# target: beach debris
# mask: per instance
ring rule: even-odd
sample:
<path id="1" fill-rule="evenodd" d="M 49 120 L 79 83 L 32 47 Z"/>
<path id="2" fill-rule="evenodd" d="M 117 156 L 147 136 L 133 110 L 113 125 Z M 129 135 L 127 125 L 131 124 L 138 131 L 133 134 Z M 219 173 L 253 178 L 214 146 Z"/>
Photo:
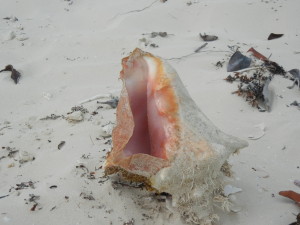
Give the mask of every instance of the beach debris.
<path id="1" fill-rule="evenodd" d="M 14 69 L 12 65 L 7 65 L 4 69 L 0 71 L 0 73 L 6 71 L 10 71 L 11 73 L 11 78 L 15 83 L 16 84 L 18 83 L 21 76 L 21 73 L 19 72 L 15 69 Z"/>
<path id="2" fill-rule="evenodd" d="M 14 22 L 18 21 L 18 18 L 14 16 L 8 16 L 10 17 L 5 17 L 2 19 L 7 20 L 11 21 L 9 22 Z"/>
<path id="3" fill-rule="evenodd" d="M 280 191 L 279 194 L 280 195 L 284 197 L 286 197 L 292 200 L 297 203 L 300 203 L 300 194 L 295 192 L 291 190 L 286 190 L 288 191 Z"/>
<path id="4" fill-rule="evenodd" d="M 248 51 L 249 53 L 250 51 L 253 55 L 255 57 L 260 60 L 263 60 L 264 61 L 269 59 L 263 55 L 255 50 L 252 46 Z"/>
<path id="5" fill-rule="evenodd" d="M 209 42 L 214 41 L 218 39 L 218 37 L 214 35 L 208 35 L 204 33 L 202 36 L 201 32 L 199 35 L 202 40 L 205 41 Z"/>
<path id="6" fill-rule="evenodd" d="M 83 121 L 84 117 L 83 118 L 83 113 L 80 111 L 75 111 L 69 114 L 65 117 L 68 122 L 73 123 L 77 123 Z"/>
<path id="7" fill-rule="evenodd" d="M 111 98 L 112 94 L 100 94 L 96 95 L 90 98 L 84 100 L 78 103 L 80 105 L 93 101 L 99 99 Z"/>
<path id="8" fill-rule="evenodd" d="M 106 124 L 101 127 L 100 132 L 100 136 L 104 138 L 107 138 L 112 136 L 112 132 L 114 127 L 114 124 L 111 122 L 110 122 Z"/>
<path id="9" fill-rule="evenodd" d="M 145 46 L 148 46 L 151 42 L 145 38 L 142 38 L 138 40 L 142 43 L 144 43 Z"/>
<path id="10" fill-rule="evenodd" d="M 9 163 L 7 167 L 9 168 L 13 168 L 15 165 L 15 163 L 10 163 L 10 165 Z"/>
<path id="11" fill-rule="evenodd" d="M 250 66 L 251 62 L 251 58 L 248 57 L 244 55 L 239 51 L 236 51 L 231 57 L 227 66 L 227 72 L 231 72 L 247 68 Z"/>
<path id="12" fill-rule="evenodd" d="M 268 36 L 268 40 L 271 40 L 279 38 L 283 36 L 285 34 L 278 34 L 272 33 Z"/>
<path id="13" fill-rule="evenodd" d="M 280 75 L 286 78 L 286 72 L 283 67 L 279 65 L 275 62 L 271 61 L 263 55 L 255 50 L 254 48 L 251 48 L 247 51 L 250 52 L 254 58 L 253 62 L 254 66 L 247 68 L 234 70 L 234 75 L 229 75 L 224 79 L 231 83 L 235 81 L 239 81 L 238 90 L 233 93 L 243 97 L 254 107 L 257 107 L 260 112 L 270 111 L 273 98 L 273 92 L 270 90 L 269 85 L 275 74 L 276 75 Z M 234 54 L 229 61 L 228 67 L 230 64 L 230 60 L 234 58 Z M 251 64 L 248 59 L 248 64 Z M 239 52 L 237 55 L 239 56 Z M 247 57 L 249 59 L 252 59 Z M 236 61 L 239 62 L 239 60 Z"/>
<path id="14" fill-rule="evenodd" d="M 104 102 L 97 102 L 97 103 L 109 105 L 112 109 L 118 108 L 117 107 L 119 101 L 119 98 L 117 97 L 112 97 L 112 99 Z"/>
<path id="15" fill-rule="evenodd" d="M 166 32 L 151 32 L 150 37 L 153 38 L 157 37 L 158 36 L 163 37 L 167 37 L 168 35 L 168 33 Z"/>
<path id="16" fill-rule="evenodd" d="M 286 72 L 283 67 L 279 65 L 275 62 L 269 60 L 265 60 L 263 66 L 265 66 L 268 70 L 268 71 L 275 75 L 275 74 L 280 75 L 285 75 L 286 73 Z"/>
<path id="17" fill-rule="evenodd" d="M 0 159 L 0 160 L 7 157 L 12 158 L 14 158 L 16 154 L 17 153 L 20 151 L 15 148 L 13 148 L 8 146 L 6 147 L 2 147 L 2 149 L 4 149 L 9 152 L 7 154 L 6 156 L 2 156 Z"/>
<path id="18" fill-rule="evenodd" d="M 300 225 L 300 212 L 296 217 L 296 219 L 297 221 L 293 223 L 289 224 L 292 225 Z"/>
<path id="19" fill-rule="evenodd" d="M 231 185 L 226 185 L 224 186 L 224 190 L 223 192 L 226 197 L 230 196 L 229 195 L 237 193 L 242 191 L 242 189 L 240 188 L 235 187 Z"/>
<path id="20" fill-rule="evenodd" d="M 207 42 L 205 43 L 199 47 L 195 50 L 193 50 L 195 51 L 186 55 L 184 55 L 180 57 L 167 58 L 166 60 L 178 60 L 189 57 L 190 56 L 194 55 L 200 52 L 200 50 L 207 46 L 208 43 Z"/>
<path id="21" fill-rule="evenodd" d="M 295 106 L 299 107 L 300 110 L 300 103 L 300 102 L 294 101 L 289 105 L 294 106 Z"/>
<path id="22" fill-rule="evenodd" d="M 255 129 L 256 127 L 256 134 L 251 134 L 253 135 L 248 136 L 248 139 L 253 140 L 257 140 L 264 136 L 265 135 L 265 131 L 266 127 L 264 123 L 261 123 L 254 126 Z"/>
<path id="23" fill-rule="evenodd" d="M 69 114 L 73 112 L 75 112 L 79 111 L 83 113 L 83 114 L 88 113 L 88 110 L 82 106 L 75 106 L 71 108 L 71 111 L 73 111 L 67 114 Z"/>
<path id="24" fill-rule="evenodd" d="M 194 53 L 196 53 L 200 52 L 200 50 L 204 48 L 208 43 L 206 43 L 202 45 L 195 50 Z"/>
<path id="25" fill-rule="evenodd" d="M 56 189 L 57 187 L 57 185 L 53 185 L 48 188 L 52 189 Z"/>
<path id="26" fill-rule="evenodd" d="M 35 189 L 34 182 L 30 181 L 26 182 L 21 182 L 20 184 L 16 184 L 16 187 L 14 187 L 10 188 L 9 192 L 11 192 L 12 189 L 17 190 L 21 190 L 29 188 L 34 189 Z"/>
<path id="27" fill-rule="evenodd" d="M 93 196 L 92 192 L 89 194 L 82 192 L 81 191 L 80 197 L 84 198 L 82 199 L 91 200 L 95 200 L 95 198 Z"/>
<path id="28" fill-rule="evenodd" d="M 0 196 L 0 199 L 10 196 L 8 195 L 2 195 L 4 196 Z"/>
<path id="29" fill-rule="evenodd" d="M 19 163 L 21 164 L 25 164 L 23 163 L 29 162 L 35 160 L 35 159 L 34 155 L 26 151 L 21 151 L 19 154 Z"/>
<path id="30" fill-rule="evenodd" d="M 58 146 L 59 151 L 63 146 L 64 146 L 66 142 L 65 141 L 61 141 Z"/>
<path id="31" fill-rule="evenodd" d="M 285 75 L 286 73 L 286 72 L 281 65 L 280 67 L 276 62 L 271 61 L 266 57 L 257 51 L 252 47 L 247 51 L 250 52 L 251 52 L 254 57 L 258 59 L 264 61 L 263 66 L 267 68 L 269 72 L 271 72 L 273 74 Z"/>
<path id="32" fill-rule="evenodd" d="M 226 62 L 223 61 L 219 61 L 214 65 L 218 68 L 222 68 L 224 63 Z"/>
<path id="33" fill-rule="evenodd" d="M 294 184 L 299 187 L 300 187 L 300 180 L 294 180 Z"/>
<path id="34" fill-rule="evenodd" d="M 150 47 L 154 48 L 158 48 L 160 46 L 156 45 L 158 44 L 152 43 L 151 42 Z"/>
<path id="35" fill-rule="evenodd" d="M 46 116 L 46 117 L 39 119 L 42 120 L 55 120 L 61 117 L 62 116 L 59 116 L 55 114 L 51 114 L 50 116 Z"/>
<path id="36" fill-rule="evenodd" d="M 234 76 L 229 75 L 225 80 L 229 82 L 232 82 L 239 79 L 240 83 L 238 86 L 238 90 L 232 93 L 239 95 L 238 96 L 244 97 L 246 101 L 250 103 L 253 107 L 255 107 L 259 108 L 259 104 L 260 102 L 264 102 L 263 90 L 265 81 L 270 77 L 266 77 L 263 71 L 258 71 L 248 77 L 247 75 L 242 75 L 241 73 L 237 73 L 236 72 Z"/>
<path id="37" fill-rule="evenodd" d="M 40 198 L 41 197 L 33 194 L 29 194 L 29 199 L 24 199 L 26 202 L 26 204 L 33 203 L 33 205 L 30 210 L 33 211 L 35 211 L 37 206 L 40 204 L 37 202 Z M 39 209 L 41 209 L 40 207 Z"/>
<path id="38" fill-rule="evenodd" d="M 270 176 L 270 174 L 266 171 L 264 169 L 257 167 L 252 167 L 252 170 L 256 172 L 257 173 L 259 178 L 269 178 Z"/>
<path id="39" fill-rule="evenodd" d="M 127 222 L 124 222 L 123 225 L 134 225 L 135 224 L 135 220 L 133 218 Z M 166 0 L 160 0 L 163 1 L 168 1 Z"/>
<path id="40" fill-rule="evenodd" d="M 292 75 L 293 85 L 288 87 L 290 89 L 292 89 L 297 83 L 297 85 L 300 90 L 300 73 L 299 69 L 293 69 L 289 71 L 288 72 Z"/>
<path id="41" fill-rule="evenodd" d="M 271 106 L 272 96 L 271 91 L 269 89 L 269 85 L 271 81 L 271 78 L 270 78 L 266 80 L 263 87 L 262 93 L 263 99 L 263 103 L 267 111 L 270 111 L 271 110 Z"/>
<path id="42" fill-rule="evenodd" d="M 247 146 L 247 142 L 222 132 L 202 113 L 190 96 L 175 70 L 165 61 L 160 58 L 136 48 L 130 55 L 122 60 L 123 69 L 120 73 L 123 85 L 117 110 L 117 122 L 112 134 L 113 148 L 107 155 L 104 169 L 107 176 L 118 172 L 126 180 L 143 183 L 148 190 L 152 190 L 158 193 L 168 193 L 172 198 L 172 205 L 185 221 L 197 224 L 207 224 L 216 218 L 213 205 L 215 197 L 223 195 L 223 174 L 221 168 L 231 154 Z M 222 199 L 219 203 L 224 204 Z"/>

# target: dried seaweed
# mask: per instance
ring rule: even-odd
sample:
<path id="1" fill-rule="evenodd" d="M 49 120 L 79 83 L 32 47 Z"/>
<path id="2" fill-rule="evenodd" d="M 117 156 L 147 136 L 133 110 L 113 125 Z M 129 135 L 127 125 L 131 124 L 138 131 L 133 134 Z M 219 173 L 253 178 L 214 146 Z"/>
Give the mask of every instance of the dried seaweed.
<path id="1" fill-rule="evenodd" d="M 279 38 L 283 36 L 285 34 L 278 34 L 272 33 L 268 36 L 268 40 L 271 40 Z"/>
<path id="2" fill-rule="evenodd" d="M 71 112 L 70 112 L 66 114 L 71 114 L 73 112 L 79 111 L 83 113 L 83 114 L 88 113 L 88 110 L 82 106 L 75 106 L 71 108 Z"/>
<path id="3" fill-rule="evenodd" d="M 286 72 L 283 68 L 283 67 L 278 65 L 277 63 L 272 61 L 266 60 L 264 65 L 265 65 L 268 70 L 273 74 L 284 75 L 286 74 Z"/>
<path id="4" fill-rule="evenodd" d="M 56 115 L 54 114 L 49 115 L 51 116 L 46 116 L 46 117 L 39 119 L 42 120 L 55 120 L 61 117 L 61 116 Z"/>
<path id="5" fill-rule="evenodd" d="M 89 194 L 87 194 L 83 192 L 81 192 L 80 197 L 84 198 L 82 199 L 91 200 L 89 201 L 94 200 L 95 200 L 95 199 L 92 194 L 92 192 Z"/>
<path id="6" fill-rule="evenodd" d="M 0 73 L 5 71 L 9 71 L 12 72 L 11 75 L 11 79 L 14 80 L 15 84 L 17 84 L 18 83 L 21 76 L 21 73 L 19 72 L 15 69 L 14 69 L 12 65 L 7 65 L 4 69 L 0 71 Z"/>
<path id="7" fill-rule="evenodd" d="M 9 192 L 11 192 L 12 189 L 17 190 L 21 190 L 29 188 L 35 189 L 34 182 L 30 181 L 26 182 L 21 182 L 20 184 L 16 184 L 16 187 L 14 187 L 10 188 Z"/>
<path id="8" fill-rule="evenodd" d="M 259 103 L 261 103 L 265 102 L 265 98 L 263 93 L 265 84 L 267 80 L 271 80 L 271 76 L 266 75 L 264 69 L 260 70 L 256 71 L 251 75 L 241 73 L 237 73 L 236 72 L 234 76 L 229 75 L 225 80 L 232 83 L 234 81 L 239 81 L 238 90 L 232 93 L 239 95 L 238 96 L 244 97 L 246 101 L 250 103 L 253 107 L 259 107 Z M 268 93 L 265 88 L 265 94 L 268 95 L 267 98 L 271 97 L 266 93 Z"/>
<path id="9" fill-rule="evenodd" d="M 167 37 L 168 35 L 168 33 L 166 32 L 152 32 L 150 35 L 151 38 L 154 38 L 158 36 L 163 37 Z"/>

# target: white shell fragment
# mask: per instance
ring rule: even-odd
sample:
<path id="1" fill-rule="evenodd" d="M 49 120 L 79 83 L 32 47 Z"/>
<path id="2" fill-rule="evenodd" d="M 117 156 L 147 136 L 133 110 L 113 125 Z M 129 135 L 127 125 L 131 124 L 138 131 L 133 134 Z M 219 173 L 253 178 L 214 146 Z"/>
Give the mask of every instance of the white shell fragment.
<path id="1" fill-rule="evenodd" d="M 19 163 L 22 164 L 28 162 L 33 161 L 35 158 L 33 154 L 29 153 L 26 151 L 21 151 L 19 154 Z"/>
<path id="2" fill-rule="evenodd" d="M 265 134 L 266 127 L 264 123 L 261 123 L 256 125 L 255 124 L 253 134 L 252 134 L 247 137 L 251 140 L 257 140 L 264 136 Z"/>
<path id="3" fill-rule="evenodd" d="M 224 195 L 228 197 L 229 195 L 237 193 L 242 191 L 242 189 L 240 188 L 235 187 L 231 185 L 226 185 L 224 188 Z"/>
<path id="4" fill-rule="evenodd" d="M 81 111 L 75 111 L 70 114 L 66 116 L 67 121 L 71 123 L 77 123 L 83 120 L 83 118 L 84 120 L 83 115 Z"/>

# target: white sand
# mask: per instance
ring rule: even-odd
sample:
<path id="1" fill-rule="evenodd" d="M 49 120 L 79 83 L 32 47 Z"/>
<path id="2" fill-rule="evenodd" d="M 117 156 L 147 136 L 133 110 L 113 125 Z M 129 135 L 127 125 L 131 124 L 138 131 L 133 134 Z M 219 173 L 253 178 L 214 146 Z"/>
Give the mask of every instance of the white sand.
<path id="1" fill-rule="evenodd" d="M 98 115 L 90 115 L 99 105 L 96 100 L 82 105 L 90 111 L 84 115 L 84 121 L 72 124 L 61 118 L 54 120 L 39 120 L 52 114 L 66 116 L 73 106 L 84 100 L 100 94 L 118 93 L 122 85 L 118 79 L 121 59 L 137 46 L 165 58 L 179 57 L 190 53 L 204 43 L 198 36 L 199 32 L 218 35 L 219 40 L 209 43 L 202 52 L 181 60 L 169 60 L 179 74 L 190 93 L 202 110 L 216 125 L 226 132 L 245 139 L 260 132 L 253 127 L 264 122 L 266 128 L 265 135 L 257 140 L 249 140 L 249 147 L 230 159 L 235 175 L 232 185 L 243 189 L 235 195 L 237 205 L 241 210 L 237 213 L 221 213 L 219 224 L 230 225 L 270 224 L 277 225 L 288 224 L 295 221 L 295 214 L 300 210 L 292 202 L 278 195 L 278 191 L 291 189 L 300 192 L 299 188 L 293 184 L 294 179 L 300 179 L 300 111 L 294 106 L 286 107 L 293 101 L 300 101 L 300 92 L 298 88 L 286 89 L 293 82 L 278 76 L 272 80 L 271 86 L 275 94 L 271 112 L 262 113 L 253 108 L 241 98 L 231 94 L 238 84 L 230 84 L 222 80 L 227 76 L 226 63 L 223 68 L 216 68 L 214 64 L 219 61 L 228 61 L 230 53 L 227 45 L 238 45 L 243 53 L 253 47 L 281 65 L 287 70 L 300 68 L 300 29 L 299 16 L 300 2 L 296 0 L 257 0 L 253 1 L 235 0 L 193 1 L 189 7 L 186 0 L 170 0 L 165 3 L 157 1 L 150 7 L 140 12 L 127 12 L 151 5 L 153 1 L 146 0 L 100 1 L 57 0 L 49 1 L 42 0 L 8 1 L 2 0 L 0 10 L 0 69 L 11 63 L 22 75 L 19 84 L 15 86 L 8 72 L 0 74 L 0 157 L 8 154 L 6 146 L 20 151 L 13 157 L 0 159 L 0 196 L 10 195 L 0 199 L 0 224 L 22 225 L 41 224 L 47 225 L 100 224 L 183 224 L 176 215 L 172 215 L 147 192 L 118 185 L 113 188 L 111 181 L 103 178 L 103 170 L 98 168 L 103 165 L 104 157 L 110 146 L 101 136 L 101 126 L 115 120 L 114 109 L 97 109 Z M 143 33 L 165 31 L 173 35 L 166 38 L 151 38 Z M 18 155 L 25 151 L 33 155 L 35 160 L 20 164 Z M 30 211 L 35 202 L 27 203 L 31 193 L 40 197 L 36 210 Z M 17 183 L 33 181 L 35 186 L 16 191 Z M 285 34 L 282 38 L 270 41 L 265 40 L 271 32 Z M 158 49 L 146 46 L 138 40 L 144 37 L 157 45 Z M 89 179 L 88 174 L 81 164 L 91 172 L 95 172 L 95 179 Z M 2 19 L 13 15 L 19 19 L 15 22 Z M 56 147 L 62 141 L 67 142 L 60 150 Z M 90 194 L 95 200 L 88 200 Z M 50 189 L 53 184 L 58 187 Z"/>

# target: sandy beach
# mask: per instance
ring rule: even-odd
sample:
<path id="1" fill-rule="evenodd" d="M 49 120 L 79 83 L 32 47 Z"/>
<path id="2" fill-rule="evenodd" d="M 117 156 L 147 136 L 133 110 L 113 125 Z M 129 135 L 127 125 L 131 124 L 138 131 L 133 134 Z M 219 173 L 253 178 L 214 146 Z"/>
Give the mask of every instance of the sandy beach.
<path id="1" fill-rule="evenodd" d="M 122 59 L 138 48 L 163 58 L 175 68 L 191 96 L 199 107 L 215 125 L 225 132 L 248 141 L 249 146 L 230 158 L 233 174 L 229 184 L 242 190 L 230 197 L 234 205 L 229 213 L 216 208 L 219 219 L 217 225 L 285 225 L 295 222 L 300 209 L 293 201 L 278 195 L 279 190 L 292 190 L 299 193 L 300 189 L 293 181 L 300 179 L 300 89 L 296 86 L 288 89 L 293 83 L 291 79 L 275 74 L 269 85 L 271 96 L 270 110 L 262 112 L 234 93 L 237 89 L 239 82 L 228 83 L 224 79 L 233 72 L 227 72 L 227 64 L 235 49 L 246 55 L 251 46 L 287 71 L 300 68 L 300 24 L 298 20 L 300 2 L 296 0 L 227 0 L 169 0 L 165 2 L 148 0 L 98 1 L 59 0 L 47 1 L 43 0 L 9 1 L 2 0 L 0 11 L 0 71 L 10 64 L 22 74 L 17 85 L 11 78 L 9 70 L 0 74 L 0 224 L 15 225 L 53 224 L 70 225 L 151 225 L 176 225 L 185 224 L 184 220 L 167 206 L 165 200 L 135 185 L 131 186 L 117 180 L 104 177 L 103 168 L 106 155 L 111 149 L 111 131 L 115 124 L 115 105 L 106 103 L 119 97 L 122 86 L 119 76 Z M 219 38 L 210 42 L 197 53 L 191 54 L 206 42 L 199 37 L 199 33 L 215 35 Z M 268 40 L 269 33 L 284 34 L 279 38 Z M 167 37 L 155 36 L 151 32 L 167 32 Z M 299 106 L 292 104 L 295 100 Z"/>

